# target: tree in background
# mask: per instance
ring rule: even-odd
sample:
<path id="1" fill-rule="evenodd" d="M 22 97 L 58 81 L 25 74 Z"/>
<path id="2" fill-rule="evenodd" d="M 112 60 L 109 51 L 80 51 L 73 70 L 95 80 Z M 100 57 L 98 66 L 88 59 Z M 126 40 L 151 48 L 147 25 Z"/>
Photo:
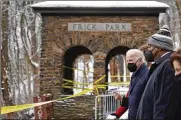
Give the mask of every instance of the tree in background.
<path id="1" fill-rule="evenodd" d="M 159 18 L 159 22 L 160 26 L 161 27 L 166 24 L 167 25 L 170 27 L 170 30 L 172 34 L 174 45 L 175 50 L 179 48 L 180 47 L 181 31 L 181 25 L 180 27 L 181 23 L 181 1 L 178 0 L 172 1 L 173 0 L 169 1 L 166 0 L 161 2 L 168 4 L 170 8 L 165 12 L 167 13 L 164 13 L 160 14 Z"/>
<path id="2" fill-rule="evenodd" d="M 32 103 L 33 101 L 33 96 L 38 95 L 38 86 L 37 89 L 34 83 L 37 83 L 39 62 L 40 53 L 41 37 L 41 18 L 39 14 L 35 14 L 30 5 L 38 2 L 36 1 L 3 1 L 2 4 L 2 48 L 1 50 L 2 54 L 1 58 L 2 64 L 2 90 L 3 94 L 4 106 L 19 104 Z M 15 118 L 19 119 L 22 118 L 26 118 L 30 111 L 25 110 L 13 115 L 13 119 Z"/>

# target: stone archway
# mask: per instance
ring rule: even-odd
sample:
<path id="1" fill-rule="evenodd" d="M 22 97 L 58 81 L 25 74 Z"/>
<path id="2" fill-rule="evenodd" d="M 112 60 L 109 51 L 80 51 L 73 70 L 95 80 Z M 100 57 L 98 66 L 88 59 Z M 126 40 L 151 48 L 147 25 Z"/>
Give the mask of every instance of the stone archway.
<path id="1" fill-rule="evenodd" d="M 72 47 L 71 47 L 65 52 L 64 57 L 64 65 L 63 74 L 63 78 L 69 80 L 73 80 L 74 78 L 73 79 L 74 70 L 69 68 L 73 68 L 73 64 L 76 58 L 81 55 L 86 54 L 92 55 L 90 54 L 92 54 L 90 50 L 87 48 L 83 46 L 74 46 Z M 63 94 L 73 94 L 73 89 L 69 88 L 63 88 L 62 87 L 63 91 L 62 90 Z M 73 87 L 73 84 L 68 83 L 70 84 L 68 85 Z M 65 81 L 64 83 L 66 83 Z"/>
<path id="2" fill-rule="evenodd" d="M 117 56 L 115 55 L 121 54 L 125 55 L 126 53 L 130 48 L 123 46 L 118 46 L 114 48 L 109 51 L 106 57 L 105 62 L 105 70 L 106 78 L 106 82 L 108 82 L 108 76 L 109 78 L 108 73 L 108 65 L 112 57 Z"/>
<path id="3" fill-rule="evenodd" d="M 102 76 L 106 75 L 106 79 L 104 78 L 101 82 L 105 83 L 108 79 L 108 64 L 112 57 L 118 54 L 125 54 L 129 48 L 137 48 L 146 42 L 146 39 L 157 31 L 158 27 L 158 19 L 159 13 L 164 12 L 168 7 L 162 3 L 155 3 L 160 5 L 162 7 L 155 7 L 155 4 L 150 4 L 150 7 L 147 7 L 148 2 L 146 2 L 146 5 L 138 4 L 135 5 L 133 1 L 128 4 L 123 4 L 122 1 L 112 1 L 108 2 L 100 1 L 83 1 L 76 3 L 72 4 L 73 2 L 66 1 L 66 3 L 61 1 L 52 4 L 50 0 L 50 2 L 46 2 L 38 3 L 32 6 L 35 11 L 41 13 L 43 21 L 42 40 L 42 45 L 40 65 L 40 95 L 49 93 L 53 95 L 54 99 L 59 98 L 62 93 L 61 91 L 64 78 L 73 80 L 73 70 L 65 70 L 63 66 L 73 67 L 73 62 L 78 55 L 85 54 L 89 54 L 93 55 L 94 59 L 94 80 L 98 79 Z M 94 114 L 94 110 L 92 109 L 94 105 L 94 96 L 81 96 L 74 99 L 82 104 L 77 106 L 77 104 L 73 104 L 74 113 L 72 110 L 68 111 L 70 103 L 64 108 L 60 109 L 61 104 L 65 105 L 65 103 L 54 103 L 55 117 L 53 118 L 62 119 L 82 119 L 90 119 Z M 64 89 L 68 94 L 72 94 L 73 91 L 70 89 Z M 115 26 L 108 29 L 106 28 L 109 26 Z M 119 26 L 123 26 L 121 30 Z M 63 112 L 66 115 L 62 115 Z M 101 5 L 105 5 L 104 7 Z M 81 115 L 78 113 L 82 113 Z M 111 7 L 110 2 L 112 5 Z"/>

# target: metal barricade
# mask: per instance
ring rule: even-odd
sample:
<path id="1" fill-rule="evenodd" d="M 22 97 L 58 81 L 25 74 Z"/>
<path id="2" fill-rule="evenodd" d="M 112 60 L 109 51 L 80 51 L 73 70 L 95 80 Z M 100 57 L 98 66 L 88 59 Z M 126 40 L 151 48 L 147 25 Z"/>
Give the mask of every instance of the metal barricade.
<path id="1" fill-rule="evenodd" d="M 113 90 L 107 90 L 105 93 L 105 95 L 100 95 L 96 96 L 95 101 L 95 120 L 100 120 L 104 119 L 110 114 L 115 112 L 120 106 L 121 102 L 120 100 L 116 100 L 113 95 L 114 91 L 115 92 L 119 93 L 122 97 L 126 95 L 127 93 L 127 91 Z"/>
<path id="2" fill-rule="evenodd" d="M 110 114 L 116 111 L 116 110 L 120 105 L 121 100 L 120 102 L 120 100 L 116 100 L 113 95 L 98 95 L 97 97 L 96 95 L 95 102 L 95 120 L 100 120 L 104 119 Z"/>

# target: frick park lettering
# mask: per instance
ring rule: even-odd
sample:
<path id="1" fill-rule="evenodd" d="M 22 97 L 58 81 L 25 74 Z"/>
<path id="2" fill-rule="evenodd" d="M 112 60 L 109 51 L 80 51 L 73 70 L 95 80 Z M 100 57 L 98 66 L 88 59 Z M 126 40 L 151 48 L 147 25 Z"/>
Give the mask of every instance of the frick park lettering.
<path id="1" fill-rule="evenodd" d="M 68 23 L 68 30 L 71 31 L 113 31 L 111 32 L 116 31 L 116 32 L 123 31 L 131 31 L 131 23 Z"/>

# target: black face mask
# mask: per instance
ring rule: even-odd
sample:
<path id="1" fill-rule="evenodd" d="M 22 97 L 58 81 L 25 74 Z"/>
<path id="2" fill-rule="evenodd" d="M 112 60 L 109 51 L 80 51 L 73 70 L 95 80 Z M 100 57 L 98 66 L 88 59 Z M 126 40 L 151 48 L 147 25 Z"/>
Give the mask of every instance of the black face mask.
<path id="1" fill-rule="evenodd" d="M 181 80 L 181 74 L 180 74 L 176 76 L 175 77 L 176 82 L 180 82 Z"/>
<path id="2" fill-rule="evenodd" d="M 154 61 L 154 57 L 152 52 L 155 48 L 154 49 L 150 51 L 150 50 L 145 51 L 144 54 L 145 58 L 147 62 L 153 62 Z"/>
<path id="3" fill-rule="evenodd" d="M 130 72 L 135 72 L 137 68 L 136 63 L 128 63 L 128 66 L 127 67 Z"/>

